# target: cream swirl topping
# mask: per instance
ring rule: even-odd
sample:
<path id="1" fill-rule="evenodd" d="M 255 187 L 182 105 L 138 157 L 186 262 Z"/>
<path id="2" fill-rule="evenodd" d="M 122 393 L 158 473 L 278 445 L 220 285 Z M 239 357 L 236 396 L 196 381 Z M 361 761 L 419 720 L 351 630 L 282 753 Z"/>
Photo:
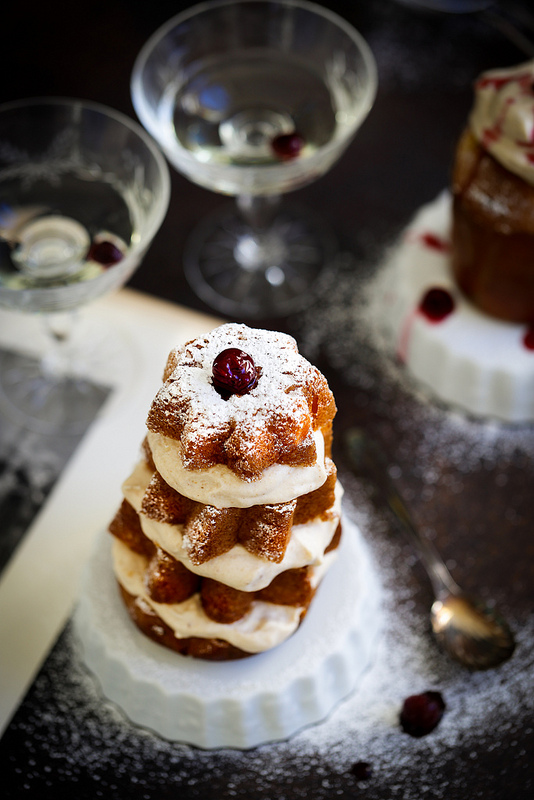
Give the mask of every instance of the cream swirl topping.
<path id="1" fill-rule="evenodd" d="M 507 169 L 534 186 L 534 59 L 515 67 L 488 71 L 480 76 L 475 85 L 475 99 L 469 122 L 470 128 L 481 145 Z"/>

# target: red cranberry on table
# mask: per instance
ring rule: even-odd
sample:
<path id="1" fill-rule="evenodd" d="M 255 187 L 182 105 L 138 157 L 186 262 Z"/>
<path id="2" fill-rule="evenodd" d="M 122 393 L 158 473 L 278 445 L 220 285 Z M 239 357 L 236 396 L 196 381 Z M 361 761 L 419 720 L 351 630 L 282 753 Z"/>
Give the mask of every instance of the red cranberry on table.
<path id="1" fill-rule="evenodd" d="M 259 374 L 252 357 L 245 352 L 237 348 L 229 348 L 222 351 L 215 359 L 212 366 L 212 373 L 213 385 L 222 397 L 226 399 L 233 394 L 242 395 L 248 393 L 257 385 Z"/>
<path id="2" fill-rule="evenodd" d="M 454 301 L 450 293 L 445 289 L 437 287 L 428 290 L 420 301 L 419 308 L 420 312 L 431 322 L 440 322 L 453 312 L 455 306 Z"/>
<path id="3" fill-rule="evenodd" d="M 273 138 L 271 145 L 274 152 L 277 157 L 282 160 L 290 160 L 297 157 L 300 153 L 305 144 L 305 140 L 298 132 L 294 131 L 293 133 L 281 134 Z"/>
<path id="4" fill-rule="evenodd" d="M 404 701 L 400 715 L 400 723 L 403 730 L 410 735 L 414 737 L 421 737 L 427 735 L 436 728 L 442 717 L 446 707 L 441 693 L 437 691 L 427 691 L 420 694 L 408 696 Z"/>
<path id="5" fill-rule="evenodd" d="M 372 765 L 368 762 L 364 761 L 360 761 L 353 764 L 350 770 L 351 774 L 355 777 L 357 781 L 365 781 L 371 778 L 373 774 L 373 770 Z"/>
<path id="6" fill-rule="evenodd" d="M 113 264 L 117 263 L 123 259 L 124 255 L 118 247 L 110 241 L 106 240 L 100 241 L 93 241 L 90 246 L 87 256 L 87 260 L 94 261 L 106 267 L 112 266 Z"/>

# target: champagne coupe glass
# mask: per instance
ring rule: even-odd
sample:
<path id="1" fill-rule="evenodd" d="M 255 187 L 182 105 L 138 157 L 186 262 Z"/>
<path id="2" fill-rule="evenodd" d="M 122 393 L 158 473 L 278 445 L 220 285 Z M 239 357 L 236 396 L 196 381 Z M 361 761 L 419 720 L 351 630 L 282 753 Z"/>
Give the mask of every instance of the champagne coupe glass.
<path id="1" fill-rule="evenodd" d="M 373 55 L 360 34 L 337 14 L 305 0 L 216 0 L 197 5 L 166 22 L 146 43 L 135 61 L 131 84 L 132 100 L 139 119 L 160 145 L 173 166 L 193 182 L 220 193 L 237 197 L 237 203 L 202 222 L 191 237 L 184 255 L 184 269 L 191 286 L 206 303 L 225 314 L 255 318 L 290 313 L 309 302 L 322 270 L 334 254 L 334 241 L 327 227 L 314 214 L 280 202 L 280 196 L 318 179 L 340 157 L 373 105 L 378 83 Z"/>
<path id="2" fill-rule="evenodd" d="M 120 113 L 100 105 L 76 99 L 40 98 L 17 101 L 0 106 L 0 307 L 42 316 L 48 337 L 43 358 L 30 360 L 26 352 L 0 351 L 0 397 L 6 410 L 20 423 L 43 433 L 82 431 L 95 412 L 94 394 L 103 390 L 83 378 L 83 359 L 97 356 L 105 360 L 113 358 L 113 341 L 95 355 L 98 338 L 86 333 L 78 349 L 70 347 L 76 340 L 77 327 L 71 322 L 77 308 L 123 285 L 137 267 L 165 217 L 170 195 L 170 176 L 163 154 L 141 126 Z M 20 341 L 21 350 L 33 344 L 29 341 Z"/>

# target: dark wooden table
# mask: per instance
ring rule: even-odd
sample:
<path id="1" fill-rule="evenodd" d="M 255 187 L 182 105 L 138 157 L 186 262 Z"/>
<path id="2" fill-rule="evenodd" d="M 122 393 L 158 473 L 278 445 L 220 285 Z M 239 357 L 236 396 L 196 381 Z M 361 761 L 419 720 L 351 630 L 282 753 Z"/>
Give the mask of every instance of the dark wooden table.
<path id="1" fill-rule="evenodd" d="M 336 460 L 352 504 L 364 509 L 362 528 L 381 555 L 401 613 L 412 617 L 411 630 L 425 630 L 431 591 L 409 548 L 393 538 L 363 483 L 350 474 L 343 443 L 346 429 L 361 424 L 383 441 L 418 524 L 432 534 L 460 583 L 496 599 L 519 635 L 514 665 L 481 676 L 464 673 L 431 649 L 435 688 L 449 688 L 448 702 L 453 708 L 487 684 L 495 688 L 495 699 L 456 737 L 427 739 L 395 772 L 383 743 L 367 751 L 376 773 L 366 782 L 356 782 L 347 759 L 292 755 L 290 745 L 274 745 L 251 754 L 205 753 L 163 743 L 148 746 L 148 735 L 128 732 L 110 715 L 107 735 L 95 710 L 81 713 L 79 681 L 73 678 L 71 703 L 59 689 L 69 656 L 69 628 L 62 636 L 0 743 L 0 759 L 4 797 L 67 798 L 275 798 L 448 798 L 531 798 L 534 782 L 533 638 L 534 562 L 533 425 L 512 429 L 458 417 L 421 397 L 403 376 L 394 377 L 375 353 L 359 314 L 360 289 L 370 278 L 383 253 L 417 209 L 448 185 L 453 150 L 471 105 L 473 80 L 483 69 L 520 63 L 526 56 L 497 29 L 479 16 L 442 15 L 412 10 L 393 0 L 357 0 L 323 3 L 342 14 L 362 32 L 374 51 L 379 71 L 379 90 L 374 108 L 343 158 L 325 177 L 295 194 L 334 226 L 346 256 L 317 306 L 292 318 L 254 322 L 295 334 L 303 352 L 326 372 L 337 398 Z M 82 5 L 30 0 L 3 8 L 0 102 L 37 95 L 75 96 L 104 103 L 135 117 L 129 94 L 129 74 L 139 48 L 157 27 L 188 4 L 182 1 L 94 0 Z M 133 288 L 203 311 L 211 311 L 190 290 L 180 268 L 184 243 L 196 223 L 225 199 L 191 184 L 172 169 L 172 196 L 168 215 L 140 269 L 129 282 Z M 505 5 L 529 10 L 530 1 Z M 269 777 L 269 761 L 279 769 Z M 71 720 L 79 712 L 80 726 Z"/>

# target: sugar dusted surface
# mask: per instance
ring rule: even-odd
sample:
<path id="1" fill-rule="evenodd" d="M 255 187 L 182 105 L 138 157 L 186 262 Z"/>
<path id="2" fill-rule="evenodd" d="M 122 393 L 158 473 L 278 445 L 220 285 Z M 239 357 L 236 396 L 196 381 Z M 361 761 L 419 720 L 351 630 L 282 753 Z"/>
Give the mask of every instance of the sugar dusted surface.
<path id="1" fill-rule="evenodd" d="M 177 440 L 149 431 L 148 438 L 158 470 L 165 481 L 178 492 L 194 500 L 219 507 L 234 507 L 245 508 L 257 505 L 287 502 L 318 488 L 323 484 L 326 478 L 326 470 L 324 457 L 325 445 L 321 431 L 317 431 L 313 434 L 316 456 L 314 463 L 307 466 L 291 466 L 284 464 L 273 464 L 265 469 L 256 480 L 243 481 L 225 465 L 219 464 L 200 470 L 187 469 L 183 464 L 181 448 Z"/>
<path id="2" fill-rule="evenodd" d="M 220 581 L 240 590 L 253 591 L 266 587 L 282 571 L 321 563 L 325 550 L 332 538 L 339 522 L 343 492 L 341 484 L 337 481 L 335 489 L 335 502 L 325 519 L 319 518 L 306 523 L 293 526 L 287 548 L 281 561 L 272 561 L 250 552 L 242 544 L 237 544 L 224 553 L 199 564 L 193 563 L 188 553 L 188 542 L 184 541 L 183 526 L 156 521 L 142 514 L 141 526 L 145 535 L 166 552 L 181 562 L 192 572 Z M 142 460 L 123 485 L 125 496 L 135 510 L 139 511 L 146 486 L 153 474 Z"/>
<path id="3" fill-rule="evenodd" d="M 312 423 L 306 392 L 324 381 L 318 370 L 299 354 L 295 340 L 287 335 L 271 331 L 250 328 L 236 323 L 228 323 L 172 352 L 166 370 L 167 380 L 157 394 L 149 418 L 149 429 L 164 432 L 181 441 L 183 465 L 193 470 L 209 466 L 198 455 L 205 443 L 226 441 L 225 447 L 236 451 L 240 475 L 248 479 L 259 476 L 255 463 L 260 445 L 267 450 L 280 446 L 286 454 L 305 441 L 314 449 L 311 439 Z M 228 347 L 237 347 L 251 356 L 259 373 L 258 385 L 243 395 L 234 394 L 223 400 L 212 383 L 212 366 L 216 357 Z M 160 424 L 170 427 L 164 431 L 159 428 Z M 335 407 L 332 401 L 330 420 Z M 276 463 L 276 457 L 269 462 Z"/>
<path id="4" fill-rule="evenodd" d="M 123 800 L 131 788 L 144 800 L 160 800 L 178 795 L 185 800 L 204 800 L 216 796 L 241 800 L 362 799 L 369 800 L 466 800 L 474 795 L 486 800 L 522 800 L 533 796 L 532 754 L 534 750 L 534 618 L 524 544 L 530 542 L 531 518 L 526 519 L 519 495 L 509 496 L 510 470 L 525 493 L 530 491 L 527 480 L 534 457 L 534 428 L 477 421 L 430 400 L 395 359 L 388 340 L 371 314 L 377 292 L 382 290 L 382 246 L 364 265 L 347 256 L 336 275 L 335 290 L 300 320 L 299 345 L 308 358 L 316 359 L 321 352 L 346 385 L 353 421 L 365 419 L 372 401 L 372 431 L 378 435 L 395 434 L 393 475 L 402 482 L 407 500 L 417 498 L 427 533 L 439 528 L 443 539 L 440 496 L 444 491 L 464 512 L 457 514 L 447 563 L 457 578 L 469 574 L 476 559 L 484 559 L 488 567 L 497 555 L 486 548 L 486 519 L 467 515 L 470 494 L 481 480 L 488 488 L 486 512 L 496 509 L 511 531 L 506 547 L 506 568 L 499 562 L 499 577 L 474 587 L 492 595 L 516 632 L 517 648 L 512 659 L 497 670 L 471 674 L 443 657 L 428 631 L 429 589 L 410 548 L 389 533 L 383 516 L 376 511 L 363 484 L 341 471 L 347 510 L 371 545 L 385 591 L 385 633 L 372 668 L 357 692 L 335 710 L 323 724 L 306 729 L 290 740 L 244 752 L 228 750 L 209 752 L 165 741 L 147 731 L 134 730 L 112 706 L 102 703 L 98 689 L 81 664 L 70 630 L 61 638 L 25 703 L 25 712 L 11 726 L 25 756 L 13 765 L 29 795 L 47 797 L 46 780 L 53 786 L 75 784 L 77 792 L 86 781 L 91 793 L 78 797 Z M 447 707 L 443 720 L 431 735 L 415 740 L 401 732 L 397 717 L 405 695 L 430 689 L 442 691 Z M 374 773 L 367 782 L 358 782 L 351 773 L 353 763 L 369 761 Z M 461 559 L 455 546 L 463 540 Z"/>
<path id="5" fill-rule="evenodd" d="M 494 750 L 496 774 L 480 776 L 480 797 L 494 797 L 490 790 L 500 770 L 514 769 L 514 758 L 533 740 L 534 699 L 530 689 L 534 675 L 534 615 L 525 620 L 518 635 L 518 648 L 513 660 L 498 670 L 473 675 L 446 661 L 433 645 L 420 618 L 414 612 L 414 597 L 404 584 L 411 565 L 403 560 L 401 546 L 384 540 L 373 545 L 373 558 L 381 564 L 380 575 L 385 584 L 386 631 L 373 665 L 356 693 L 343 703 L 322 724 L 305 729 L 290 740 L 243 752 L 225 749 L 213 753 L 166 741 L 148 731 L 132 727 L 115 707 L 102 701 L 98 687 L 84 669 L 70 628 L 51 655 L 48 669 L 39 676 L 29 699 L 29 715 L 14 728 L 25 737 L 29 765 L 44 756 L 52 781 L 77 782 L 82 775 L 96 793 L 79 797 L 124 798 L 121 787 L 134 785 L 149 800 L 177 791 L 188 800 L 214 795 L 249 800 L 308 798 L 311 785 L 314 800 L 327 800 L 338 796 L 348 800 L 360 795 L 370 800 L 432 798 L 439 800 L 463 800 L 466 775 L 475 773 L 481 748 Z M 430 736 L 415 740 L 401 732 L 397 719 L 405 695 L 430 688 L 442 690 L 448 708 L 440 725 Z M 357 490 L 358 510 L 350 512 L 365 528 L 376 527 L 371 508 Z M 353 763 L 364 759 L 372 764 L 373 777 L 364 784 L 357 782 L 350 772 Z M 26 782 L 29 787 L 40 786 L 37 768 L 27 770 Z M 524 776 L 525 796 L 532 787 L 532 774 Z M 496 745 L 496 736 L 507 740 L 503 751 Z"/>

